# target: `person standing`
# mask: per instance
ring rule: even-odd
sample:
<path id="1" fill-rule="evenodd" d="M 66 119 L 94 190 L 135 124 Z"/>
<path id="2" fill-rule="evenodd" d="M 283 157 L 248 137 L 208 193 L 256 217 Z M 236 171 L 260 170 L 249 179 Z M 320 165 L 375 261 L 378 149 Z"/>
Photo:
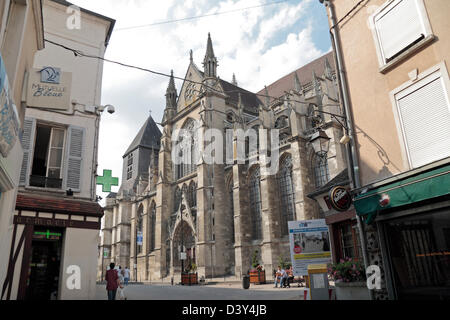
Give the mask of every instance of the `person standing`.
<path id="1" fill-rule="evenodd" d="M 115 300 L 117 289 L 119 285 L 119 279 L 118 274 L 116 269 L 115 271 L 115 265 L 114 263 L 110 263 L 110 268 L 106 273 L 105 279 L 107 283 L 106 288 L 108 296 L 108 300 Z"/>
<path id="2" fill-rule="evenodd" d="M 282 269 L 281 270 L 280 284 L 280 288 L 283 288 L 284 284 L 287 279 L 287 274 L 284 268 Z"/>
<path id="3" fill-rule="evenodd" d="M 281 284 L 281 266 L 278 266 L 278 270 L 276 272 L 274 277 L 275 279 L 274 284 L 274 288 L 277 288 L 278 284 L 278 280 L 280 280 L 280 286 Z"/>
<path id="4" fill-rule="evenodd" d="M 126 287 L 128 284 L 128 283 L 130 276 L 130 271 L 128 267 L 127 265 L 124 270 L 124 283 Z"/>

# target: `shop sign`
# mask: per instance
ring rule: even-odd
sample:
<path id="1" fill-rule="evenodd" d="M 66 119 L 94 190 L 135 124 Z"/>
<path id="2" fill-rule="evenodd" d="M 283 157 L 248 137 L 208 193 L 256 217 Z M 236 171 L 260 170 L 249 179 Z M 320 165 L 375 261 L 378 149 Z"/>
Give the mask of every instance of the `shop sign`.
<path id="1" fill-rule="evenodd" d="M 3 157 L 7 157 L 9 153 L 14 146 L 18 137 L 19 129 L 19 119 L 16 106 L 13 101 L 13 97 L 11 92 L 4 62 L 0 54 L 0 152 Z"/>
<path id="2" fill-rule="evenodd" d="M 329 193 L 329 198 L 331 206 L 336 210 L 341 211 L 347 211 L 350 207 L 352 203 L 352 198 L 348 189 L 342 186 L 337 186 L 333 188 L 332 188 Z"/>
<path id="3" fill-rule="evenodd" d="M 27 90 L 27 105 L 31 107 L 37 107 L 51 109 L 68 110 L 70 105 L 70 98 L 71 92 L 70 92 L 72 81 L 72 73 L 68 72 L 62 72 L 60 68 L 57 68 L 48 66 L 41 69 L 33 69 L 30 74 Z"/>

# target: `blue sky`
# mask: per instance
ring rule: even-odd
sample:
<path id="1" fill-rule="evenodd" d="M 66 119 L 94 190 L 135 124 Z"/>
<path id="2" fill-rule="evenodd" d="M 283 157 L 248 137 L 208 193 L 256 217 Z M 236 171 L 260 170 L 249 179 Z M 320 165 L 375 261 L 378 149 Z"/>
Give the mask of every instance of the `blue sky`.
<path id="1" fill-rule="evenodd" d="M 208 32 L 211 33 L 215 53 L 219 61 L 218 74 L 222 79 L 230 81 L 234 72 L 240 87 L 256 92 L 285 75 L 331 50 L 327 19 L 325 7 L 316 0 L 293 0 L 265 6 L 260 6 L 277 0 L 184 0 L 151 1 L 145 0 L 73 0 L 70 2 L 95 12 L 116 19 L 116 24 L 106 54 L 107 58 L 169 74 L 173 68 L 175 76 L 183 77 L 189 64 L 189 49 L 193 50 L 194 61 L 200 68 L 205 52 Z M 102 118 L 100 130 L 98 174 L 104 169 L 113 169 L 113 175 L 122 180 L 122 156 L 149 114 L 150 109 L 155 122 L 161 121 L 164 109 L 165 99 L 164 95 L 168 82 L 167 78 L 111 64 L 105 62 L 104 67 L 102 91 L 102 104 L 113 104 L 117 110 L 113 115 L 105 114 Z M 119 29 L 226 11 L 237 11 L 231 13 L 135 29 L 121 30 Z M 105 199 L 99 185 L 96 192 Z M 181 81 L 176 81 L 176 86 L 180 91 Z M 257 7 L 247 10 L 239 10 L 247 7 Z M 113 187 L 113 191 L 117 191 L 118 187 Z"/>

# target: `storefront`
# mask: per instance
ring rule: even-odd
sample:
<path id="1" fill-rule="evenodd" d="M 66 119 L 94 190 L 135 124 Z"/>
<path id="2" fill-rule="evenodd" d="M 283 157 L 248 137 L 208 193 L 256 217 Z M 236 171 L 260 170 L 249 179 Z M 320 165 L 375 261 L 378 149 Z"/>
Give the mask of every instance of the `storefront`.
<path id="1" fill-rule="evenodd" d="M 356 216 L 356 212 L 351 202 L 351 197 L 348 191 L 350 188 L 350 182 L 348 178 L 347 168 L 339 174 L 325 185 L 307 196 L 316 200 L 324 213 L 326 223 L 329 227 L 331 245 L 332 257 L 333 262 L 338 262 L 342 259 L 351 258 L 355 260 L 362 260 L 362 252 L 359 238 L 359 234 Z M 337 190 L 339 194 L 335 194 Z"/>
<path id="2" fill-rule="evenodd" d="M 447 159 L 387 179 L 369 187 L 367 192 L 358 195 L 355 199 L 354 205 L 358 215 L 362 216 L 366 224 L 370 224 L 378 229 L 378 241 L 380 245 L 382 262 L 385 272 L 387 289 L 390 299 L 450 299 L 450 161 Z"/>
<path id="3" fill-rule="evenodd" d="M 94 202 L 74 199 L 59 199 L 40 196 L 19 194 L 17 198 L 13 233 L 9 258 L 7 276 L 1 288 L 2 299 L 33 300 L 80 299 L 88 299 L 95 297 L 96 259 L 98 232 L 103 211 L 100 205 Z M 73 269 L 79 270 L 80 284 L 79 288 L 67 286 L 67 277 L 74 276 Z"/>

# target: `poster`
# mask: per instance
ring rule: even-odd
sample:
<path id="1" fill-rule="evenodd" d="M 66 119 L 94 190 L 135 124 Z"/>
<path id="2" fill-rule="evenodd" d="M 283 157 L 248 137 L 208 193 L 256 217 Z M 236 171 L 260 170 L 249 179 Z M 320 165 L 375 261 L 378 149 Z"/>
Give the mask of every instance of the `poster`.
<path id="1" fill-rule="evenodd" d="M 0 54 L 0 153 L 3 157 L 7 157 L 9 153 L 14 146 L 18 138 L 20 124 L 16 106 L 13 101 L 12 92 L 11 92 L 5 66 L 2 58 Z"/>
<path id="2" fill-rule="evenodd" d="M 325 219 L 317 219 L 315 220 L 293 221 L 288 221 L 291 258 L 294 276 L 303 276 L 308 275 L 307 269 L 309 264 L 326 264 L 331 263 L 331 253 L 328 227 L 325 222 Z"/>

